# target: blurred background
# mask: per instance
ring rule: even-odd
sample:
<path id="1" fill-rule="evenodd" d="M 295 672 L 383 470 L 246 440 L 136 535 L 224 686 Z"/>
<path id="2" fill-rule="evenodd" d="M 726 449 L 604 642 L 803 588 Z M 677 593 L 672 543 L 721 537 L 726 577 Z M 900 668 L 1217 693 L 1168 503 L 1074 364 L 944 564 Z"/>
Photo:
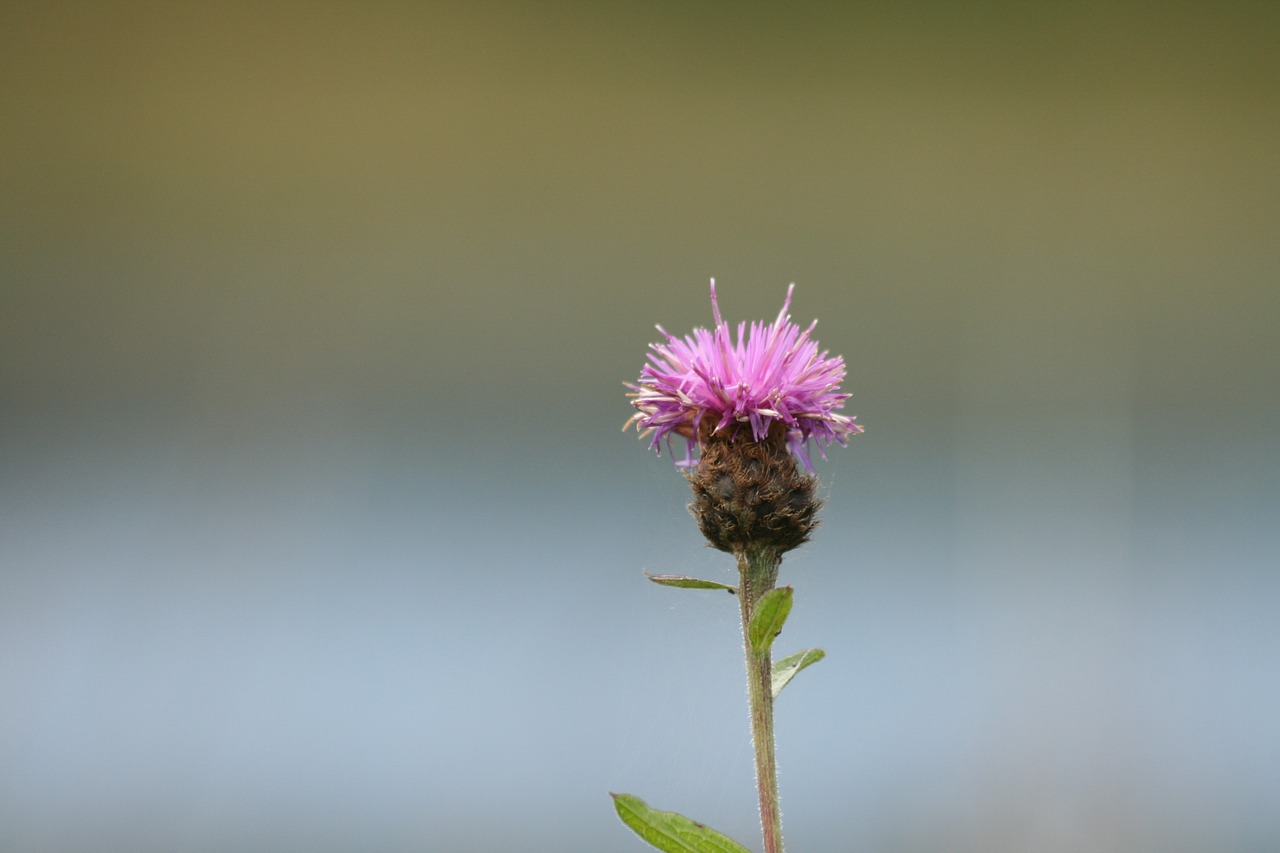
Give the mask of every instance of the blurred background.
<path id="1" fill-rule="evenodd" d="M 771 319 L 794 281 L 793 317 L 848 363 L 849 407 L 867 431 L 817 467 L 829 502 L 818 537 L 783 565 L 798 600 L 778 652 L 822 645 L 829 658 L 794 681 L 778 704 L 780 779 L 790 848 L 837 851 L 1260 851 L 1280 848 L 1280 452 L 1280 6 L 1266 4 L 762 3 L 112 3 L 9 4 L 0 48 L 0 850 L 35 851 L 641 850 L 615 818 L 606 791 L 629 791 L 759 846 L 736 608 L 729 596 L 656 588 L 641 569 L 732 579 L 733 561 L 700 543 L 681 475 L 620 428 L 655 322 L 681 334 L 712 321 L 706 283 L 714 275 L 727 319 Z"/>

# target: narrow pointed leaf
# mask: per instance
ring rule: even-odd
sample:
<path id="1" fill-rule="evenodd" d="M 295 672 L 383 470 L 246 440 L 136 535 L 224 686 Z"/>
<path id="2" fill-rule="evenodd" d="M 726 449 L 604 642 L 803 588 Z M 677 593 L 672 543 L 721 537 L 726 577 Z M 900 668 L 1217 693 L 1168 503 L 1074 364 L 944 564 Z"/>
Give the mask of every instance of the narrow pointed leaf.
<path id="1" fill-rule="evenodd" d="M 762 595 L 758 602 L 748 630 L 748 635 L 752 649 L 758 655 L 762 656 L 768 654 L 774 638 L 779 634 L 792 606 L 793 589 L 788 586 L 770 590 Z"/>
<path id="2" fill-rule="evenodd" d="M 790 682 L 798 672 L 825 657 L 825 653 L 822 649 L 810 648 L 782 659 L 774 663 L 772 673 L 772 694 L 775 699 L 786 685 Z"/>
<path id="3" fill-rule="evenodd" d="M 628 794 L 611 794 L 614 800 L 616 811 L 623 822 L 645 841 L 665 853 L 751 853 L 748 849 L 717 831 L 674 812 L 668 812 L 651 809 L 643 800 Z"/>
<path id="4" fill-rule="evenodd" d="M 654 575 L 646 573 L 646 577 L 655 583 L 662 585 L 681 588 L 698 589 L 726 590 L 731 594 L 735 593 L 735 588 L 719 582 L 684 576 L 663 574 L 659 575 Z"/>

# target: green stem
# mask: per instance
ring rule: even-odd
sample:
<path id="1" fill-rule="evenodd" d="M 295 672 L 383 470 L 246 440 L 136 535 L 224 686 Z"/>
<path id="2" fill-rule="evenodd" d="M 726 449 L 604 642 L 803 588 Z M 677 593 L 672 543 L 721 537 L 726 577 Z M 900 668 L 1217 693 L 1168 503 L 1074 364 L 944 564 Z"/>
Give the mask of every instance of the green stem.
<path id="1" fill-rule="evenodd" d="M 776 584 L 781 556 L 769 550 L 762 549 L 738 554 L 740 578 L 739 597 L 741 610 L 757 783 L 765 853 L 782 853 L 783 849 L 776 769 L 773 717 L 772 672 L 771 652 L 759 656 L 753 649 L 747 632 L 759 598 Z"/>

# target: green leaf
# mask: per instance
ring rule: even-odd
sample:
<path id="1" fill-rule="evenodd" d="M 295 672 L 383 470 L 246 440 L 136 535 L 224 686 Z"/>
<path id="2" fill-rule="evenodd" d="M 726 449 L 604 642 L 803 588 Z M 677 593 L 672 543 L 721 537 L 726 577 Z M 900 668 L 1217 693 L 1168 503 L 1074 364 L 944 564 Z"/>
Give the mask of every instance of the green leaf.
<path id="1" fill-rule="evenodd" d="M 653 810 L 637 796 L 626 794 L 611 794 L 618 814 L 622 821 L 642 839 L 665 853 L 751 853 L 748 849 L 722 834 L 704 825 L 676 813 Z"/>
<path id="2" fill-rule="evenodd" d="M 761 596 L 757 603 L 749 626 L 748 635 L 752 649 L 759 656 L 767 655 L 774 639 L 780 633 L 792 606 L 793 589 L 789 586 L 769 590 Z"/>
<path id="3" fill-rule="evenodd" d="M 791 681 L 798 672 L 825 657 L 825 653 L 822 649 L 810 648 L 774 662 L 772 673 L 772 694 L 775 699 L 786 685 Z"/>
<path id="4" fill-rule="evenodd" d="M 646 572 L 646 577 L 657 584 L 674 587 L 693 589 L 707 589 L 726 590 L 731 594 L 735 594 L 735 589 L 723 583 L 690 577 L 675 575 L 651 575 Z"/>

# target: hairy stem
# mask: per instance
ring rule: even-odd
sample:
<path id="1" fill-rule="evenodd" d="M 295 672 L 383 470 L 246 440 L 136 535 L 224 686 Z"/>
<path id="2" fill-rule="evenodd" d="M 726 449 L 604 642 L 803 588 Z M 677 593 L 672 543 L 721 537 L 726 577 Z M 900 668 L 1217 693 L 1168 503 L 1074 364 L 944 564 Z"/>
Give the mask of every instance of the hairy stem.
<path id="1" fill-rule="evenodd" d="M 774 587 L 782 558 L 770 549 L 753 550 L 738 554 L 740 578 L 739 597 L 741 610 L 757 783 L 765 853 L 782 853 L 783 849 L 774 742 L 771 652 L 759 655 L 753 650 L 748 634 L 748 628 L 760 597 Z"/>

